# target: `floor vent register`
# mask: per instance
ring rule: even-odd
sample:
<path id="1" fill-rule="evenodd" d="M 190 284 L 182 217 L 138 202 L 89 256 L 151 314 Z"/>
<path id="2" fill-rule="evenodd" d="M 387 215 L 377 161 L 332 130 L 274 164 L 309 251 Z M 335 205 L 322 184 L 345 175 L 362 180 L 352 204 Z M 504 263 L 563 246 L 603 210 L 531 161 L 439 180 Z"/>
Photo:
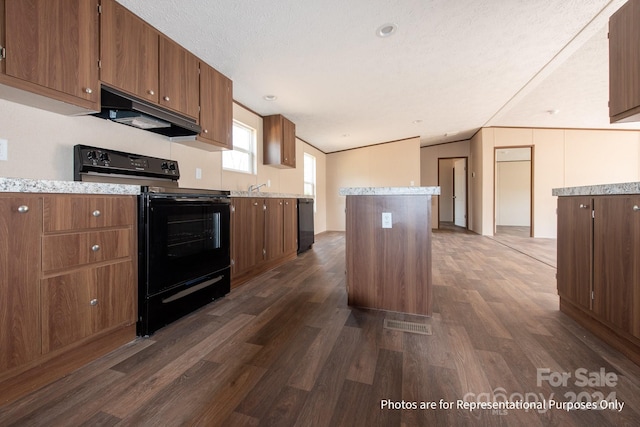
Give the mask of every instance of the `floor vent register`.
<path id="1" fill-rule="evenodd" d="M 419 323 L 386 319 L 384 321 L 384 328 L 394 330 L 405 332 L 421 334 L 426 335 L 432 335 L 432 329 L 430 325 Z"/>

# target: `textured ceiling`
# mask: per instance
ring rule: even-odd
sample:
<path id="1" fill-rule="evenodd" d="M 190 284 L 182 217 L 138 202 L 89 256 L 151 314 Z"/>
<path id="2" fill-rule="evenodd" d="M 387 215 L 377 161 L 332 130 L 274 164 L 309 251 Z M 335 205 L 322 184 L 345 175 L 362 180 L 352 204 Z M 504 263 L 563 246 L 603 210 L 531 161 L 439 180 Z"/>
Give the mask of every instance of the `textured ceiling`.
<path id="1" fill-rule="evenodd" d="M 269 0 L 235 1 L 227 0 L 117 0 L 233 80 L 235 100 L 262 115 L 281 113 L 296 123 L 297 136 L 326 152 L 419 136 L 423 145 L 466 139 L 484 126 L 611 128 L 640 128 L 639 124 L 608 125 L 608 61 L 607 29 L 608 19 L 626 0 Z M 397 24 L 397 33 L 387 39 L 375 36 L 376 29 L 387 22 Z M 264 101 L 263 95 L 277 95 L 276 102 Z"/>

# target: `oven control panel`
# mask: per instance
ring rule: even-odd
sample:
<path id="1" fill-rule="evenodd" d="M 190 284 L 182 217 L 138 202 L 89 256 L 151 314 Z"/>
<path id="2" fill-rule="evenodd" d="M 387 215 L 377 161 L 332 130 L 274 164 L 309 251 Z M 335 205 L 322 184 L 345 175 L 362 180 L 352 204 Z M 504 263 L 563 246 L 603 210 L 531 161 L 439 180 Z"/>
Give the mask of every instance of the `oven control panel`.
<path id="1" fill-rule="evenodd" d="M 180 175 L 178 162 L 174 160 L 158 158 L 113 150 L 82 145 L 76 145 L 74 148 L 74 180 L 81 181 L 82 174 L 107 174 L 128 175 L 141 177 L 160 178 L 175 181 L 179 179 Z"/>

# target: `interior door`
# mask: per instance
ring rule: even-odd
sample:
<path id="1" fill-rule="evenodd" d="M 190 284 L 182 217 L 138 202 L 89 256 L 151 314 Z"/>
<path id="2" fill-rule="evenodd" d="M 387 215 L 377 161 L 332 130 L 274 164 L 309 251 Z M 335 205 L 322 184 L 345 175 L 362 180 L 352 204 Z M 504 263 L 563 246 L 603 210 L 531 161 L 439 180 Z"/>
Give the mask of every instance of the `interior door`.
<path id="1" fill-rule="evenodd" d="M 465 227 L 467 226 L 466 217 L 466 198 L 467 200 L 466 192 L 467 188 L 466 175 L 466 159 L 463 158 L 454 160 L 454 223 L 456 226 Z"/>

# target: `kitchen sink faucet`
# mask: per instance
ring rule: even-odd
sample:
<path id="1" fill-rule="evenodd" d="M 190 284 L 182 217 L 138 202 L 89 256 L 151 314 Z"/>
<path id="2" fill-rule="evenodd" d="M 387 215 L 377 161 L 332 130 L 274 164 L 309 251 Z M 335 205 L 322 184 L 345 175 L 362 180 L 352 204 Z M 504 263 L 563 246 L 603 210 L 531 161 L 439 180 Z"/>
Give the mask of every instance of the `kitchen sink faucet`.
<path id="1" fill-rule="evenodd" d="M 266 185 L 266 183 L 262 183 L 264 184 L 257 185 L 253 185 L 253 184 L 249 186 L 248 191 L 250 193 L 255 190 L 259 192 L 259 189 L 262 187 Z"/>

